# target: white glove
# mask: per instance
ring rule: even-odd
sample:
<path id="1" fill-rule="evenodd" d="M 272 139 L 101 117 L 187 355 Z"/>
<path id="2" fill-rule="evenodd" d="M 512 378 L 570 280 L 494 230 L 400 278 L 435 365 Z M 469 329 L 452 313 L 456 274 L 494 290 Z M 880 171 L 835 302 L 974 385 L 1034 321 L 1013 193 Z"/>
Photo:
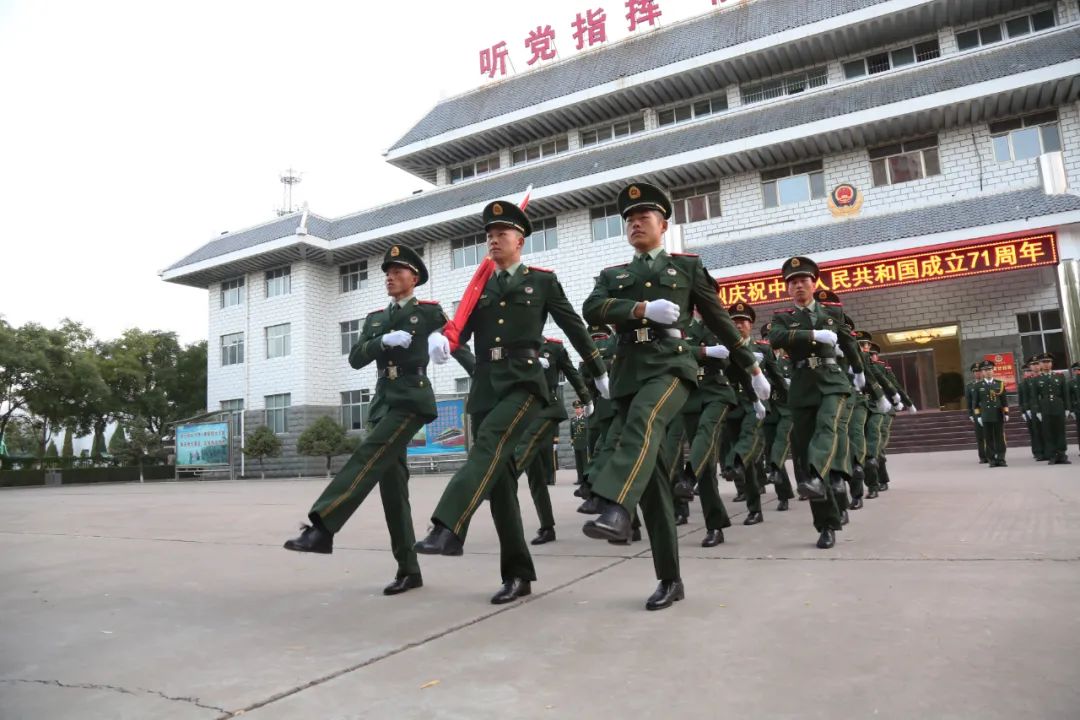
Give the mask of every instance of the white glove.
<path id="1" fill-rule="evenodd" d="M 547 358 L 540 357 L 539 362 L 543 369 L 549 369 L 550 365 L 550 363 Z"/>
<path id="2" fill-rule="evenodd" d="M 408 348 L 413 338 L 412 334 L 404 330 L 397 330 L 384 334 L 381 339 L 383 347 L 397 347 Z"/>
<path id="3" fill-rule="evenodd" d="M 791 379 L 784 376 L 783 380 L 785 385 L 785 387 L 790 388 L 791 384 Z"/>
<path id="4" fill-rule="evenodd" d="M 866 381 L 865 380 L 865 375 L 862 371 L 854 375 L 853 379 L 854 385 L 856 389 L 861 390 L 865 388 Z"/>
<path id="5" fill-rule="evenodd" d="M 721 345 L 705 346 L 705 355 L 710 358 L 719 359 L 725 359 L 729 357 L 730 352 L 726 346 Z"/>
<path id="6" fill-rule="evenodd" d="M 1007 423 L 1009 419 L 1009 415 L 1007 413 L 1003 413 L 1002 416 L 1003 422 L 1006 423 Z"/>
<path id="7" fill-rule="evenodd" d="M 901 398 L 899 394 L 895 393 L 891 398 L 893 403 L 898 405 L 902 404 Z"/>
<path id="8" fill-rule="evenodd" d="M 903 410 L 905 406 L 904 406 L 902 402 L 895 404 L 895 408 L 897 412 L 899 412 Z"/>
<path id="9" fill-rule="evenodd" d="M 763 362 L 764 358 L 764 357 L 763 353 L 759 352 L 754 352 L 753 354 L 756 359 L 759 363 Z"/>
<path id="10" fill-rule="evenodd" d="M 433 332 L 428 337 L 428 350 L 430 359 L 437 364 L 444 364 L 450 359 L 450 346 L 449 342 L 441 332 Z"/>
<path id="11" fill-rule="evenodd" d="M 1071 411 L 1067 411 L 1067 416 L 1071 419 L 1075 418 L 1075 416 L 1074 412 L 1070 410 Z"/>
<path id="12" fill-rule="evenodd" d="M 1037 419 L 1041 422 L 1043 418 L 1041 412 L 1037 412 L 1036 415 Z"/>
<path id="13" fill-rule="evenodd" d="M 1023 415 L 1027 421 L 1030 421 L 1032 416 L 1030 411 L 1025 411 L 1024 410 Z"/>
<path id="14" fill-rule="evenodd" d="M 833 345 L 837 345 L 837 336 L 835 332 L 828 330 L 813 330 L 813 337 L 815 341 L 824 344 Z"/>
<path id="15" fill-rule="evenodd" d="M 756 400 L 753 406 L 755 415 L 758 420 L 762 420 L 766 417 L 767 411 L 764 405 L 760 400 Z"/>
<path id="16" fill-rule="evenodd" d="M 759 400 L 768 400 L 771 394 L 771 386 L 768 381 L 763 372 L 760 372 L 752 376 L 752 386 Z"/>
<path id="17" fill-rule="evenodd" d="M 584 415 L 586 418 L 591 416 L 594 411 L 594 405 L 592 400 L 585 405 L 584 411 Z"/>
<path id="18" fill-rule="evenodd" d="M 980 416 L 977 421 L 980 427 L 981 427 L 984 425 L 983 420 Z"/>
<path id="19" fill-rule="evenodd" d="M 970 416 L 969 415 L 969 420 L 973 423 L 977 422 L 976 421 L 974 417 Z"/>
<path id="20" fill-rule="evenodd" d="M 646 303 L 644 313 L 644 317 L 654 322 L 664 325 L 669 325 L 675 323 L 678 319 L 680 315 L 680 308 L 677 304 L 665 299 L 657 299 Z"/>
<path id="21" fill-rule="evenodd" d="M 594 379 L 594 383 L 602 398 L 606 399 L 610 399 L 609 379 L 607 373 L 606 373 Z"/>
<path id="22" fill-rule="evenodd" d="M 917 408 L 913 405 L 909 405 L 908 408 L 909 413 L 914 414 L 918 413 L 917 412 Z"/>
<path id="23" fill-rule="evenodd" d="M 888 399 L 882 396 L 877 402 L 877 408 L 880 413 L 888 413 L 892 408 L 892 406 Z M 974 418 L 972 418 L 972 422 L 975 422 Z"/>

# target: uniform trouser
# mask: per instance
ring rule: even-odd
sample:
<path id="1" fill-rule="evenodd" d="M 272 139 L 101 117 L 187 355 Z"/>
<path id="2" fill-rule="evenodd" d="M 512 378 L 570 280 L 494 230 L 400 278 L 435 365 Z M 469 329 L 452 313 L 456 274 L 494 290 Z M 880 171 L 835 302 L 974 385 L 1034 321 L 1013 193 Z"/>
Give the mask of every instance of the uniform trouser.
<path id="1" fill-rule="evenodd" d="M 517 578 L 531 581 L 537 578 L 525 539 L 517 496 L 517 474 L 513 464 L 513 452 L 540 408 L 538 397 L 523 389 L 513 388 L 489 411 L 472 414 L 474 441 L 465 463 L 450 479 L 431 519 L 448 528 L 464 542 L 470 521 L 482 500 L 489 499 L 494 524 L 500 541 L 501 573 L 504 582 Z"/>
<path id="2" fill-rule="evenodd" d="M 862 402 L 855 401 L 853 405 L 848 431 L 849 447 L 849 453 L 853 469 L 855 465 L 861 466 L 865 465 L 867 444 L 866 439 L 866 432 L 868 409 Z M 864 468 L 863 478 L 853 472 L 850 480 L 851 498 L 862 498 L 864 493 L 864 487 L 865 467 Z"/>
<path id="3" fill-rule="evenodd" d="M 776 490 L 778 499 L 794 499 L 794 492 L 791 481 L 786 471 L 785 463 L 790 452 L 792 423 L 790 412 L 784 411 L 779 414 L 779 419 L 775 427 L 775 435 L 769 456 L 769 464 L 777 473 L 777 479 Z"/>
<path id="4" fill-rule="evenodd" d="M 879 413 L 869 413 L 866 425 L 866 444 L 865 485 L 872 490 L 878 490 L 880 485 L 878 461 L 882 444 L 883 431 L 886 415 Z"/>
<path id="5" fill-rule="evenodd" d="M 687 413 L 683 415 L 683 423 L 687 435 L 690 439 L 690 464 L 695 476 L 698 480 L 698 493 L 707 530 L 718 530 L 730 526 L 731 522 L 719 492 L 716 469 L 721 436 L 723 432 L 726 418 L 732 407 L 728 404 L 719 402 L 705 403 L 701 413 Z"/>
<path id="6" fill-rule="evenodd" d="M 1074 412 L 1077 431 L 1078 447 L 1080 449 L 1080 407 L 1076 407 L 1073 411 Z"/>
<path id="7" fill-rule="evenodd" d="M 537 418 L 530 425 L 523 439 L 515 451 L 513 468 L 519 473 L 525 470 L 529 487 L 541 528 L 553 528 L 555 523 L 548 486 L 549 475 L 554 472 L 552 450 L 554 439 L 558 432 L 558 419 Z"/>
<path id="8" fill-rule="evenodd" d="M 809 478 L 815 474 L 823 480 L 825 497 L 810 500 L 815 529 L 821 532 L 827 529 L 841 530 L 840 511 L 835 498 L 829 476 L 834 467 L 839 439 L 838 430 L 849 401 L 848 395 L 823 395 L 820 404 L 816 406 L 791 408 L 793 425 L 792 432 L 793 451 L 798 475 L 800 468 Z"/>
<path id="9" fill-rule="evenodd" d="M 758 460 L 764 450 L 764 435 L 762 431 L 762 421 L 757 419 L 751 406 L 745 404 L 743 415 L 738 418 L 725 420 L 726 431 L 732 439 L 732 443 L 725 459 L 725 467 L 743 466 L 745 487 L 742 492 L 745 493 L 748 512 L 761 512 L 761 495 L 763 487 L 763 478 L 759 478 Z"/>
<path id="10" fill-rule="evenodd" d="M 587 439 L 588 449 L 588 455 L 590 459 L 590 467 L 597 457 L 603 445 L 603 439 L 612 422 L 613 417 L 606 417 L 608 418 L 598 419 L 590 418 L 588 425 Z M 586 475 L 589 471 L 587 466 Z"/>
<path id="11" fill-rule="evenodd" d="M 649 539 L 657 578 L 661 580 L 679 579 L 677 538 L 669 474 L 660 450 L 669 424 L 676 419 L 690 392 L 690 383 L 676 377 L 665 375 L 645 380 L 636 394 L 616 399 L 617 412 L 605 439 L 603 452 L 610 450 L 610 456 L 592 478 L 592 491 L 599 496 L 618 503 L 632 512 L 640 502 Z"/>
<path id="12" fill-rule="evenodd" d="M 1043 448 L 1044 456 L 1050 459 L 1057 458 L 1065 455 L 1067 451 L 1065 419 L 1065 415 L 1051 415 L 1043 412 L 1043 418 L 1040 423 L 1042 427 Z"/>
<path id="13" fill-rule="evenodd" d="M 575 468 L 577 476 L 577 484 L 581 484 L 583 482 L 589 455 L 588 446 L 580 448 L 574 447 Z"/>
<path id="14" fill-rule="evenodd" d="M 311 509 L 308 516 L 317 516 L 322 525 L 334 534 L 339 531 L 375 486 L 379 485 L 384 514 L 390 536 L 392 553 L 398 564 L 398 576 L 420 573 L 420 569 L 413 546 L 415 541 L 408 490 L 409 473 L 406 458 L 407 444 L 425 423 L 417 414 L 391 408 L 385 416 L 372 426 L 358 448 L 331 481 Z"/>
<path id="15" fill-rule="evenodd" d="M 990 422 L 984 419 L 984 437 L 986 444 L 986 449 L 987 457 L 990 462 L 995 462 L 1004 461 L 1006 448 L 1004 430 L 1004 423 L 999 421 L 995 422 Z"/>
<path id="16" fill-rule="evenodd" d="M 685 436 L 684 427 L 678 416 L 669 423 L 658 457 L 658 463 L 662 463 L 667 470 L 667 478 L 672 488 L 678 482 L 682 475 L 684 451 L 683 447 Z M 689 502 L 673 497 L 676 516 L 689 516 Z"/>
<path id="17" fill-rule="evenodd" d="M 974 427 L 977 444 L 978 455 L 980 462 L 988 459 L 987 456 L 985 444 L 985 432 L 983 427 L 978 424 L 977 419 L 974 420 Z M 1030 422 L 1029 425 L 1029 432 L 1030 430 Z"/>

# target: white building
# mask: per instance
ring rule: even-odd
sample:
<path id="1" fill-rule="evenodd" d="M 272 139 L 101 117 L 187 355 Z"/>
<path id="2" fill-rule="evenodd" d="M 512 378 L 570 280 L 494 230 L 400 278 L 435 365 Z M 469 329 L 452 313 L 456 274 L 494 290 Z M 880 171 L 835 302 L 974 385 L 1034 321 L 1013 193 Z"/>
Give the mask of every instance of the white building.
<path id="1" fill-rule="evenodd" d="M 572 302 L 580 308 L 598 269 L 629 257 L 613 202 L 619 188 L 635 178 L 656 182 L 673 194 L 686 251 L 700 253 L 728 300 L 742 296 L 760 305 L 759 323 L 779 301 L 768 285 L 787 256 L 805 253 L 835 271 L 828 276 L 859 327 L 875 333 L 913 396 L 929 407 L 956 405 L 942 379 L 988 354 L 1054 351 L 1060 367 L 1080 358 L 1080 11 L 1075 0 L 847 0 L 813 4 L 795 0 L 756 0 L 659 29 L 445 100 L 418 122 L 386 153 L 387 161 L 435 184 L 429 191 L 338 219 L 293 215 L 215 238 L 161 273 L 164 280 L 208 289 L 209 339 L 208 408 L 244 409 L 248 427 L 265 422 L 283 433 L 288 448 L 314 415 L 329 414 L 352 425 L 375 381 L 373 368 L 355 371 L 345 361 L 351 337 L 368 311 L 386 305 L 379 264 L 389 244 L 408 244 L 421 250 L 432 274 L 420 297 L 440 299 L 450 312 L 484 250 L 479 210 L 494 198 L 517 198 L 531 182 L 534 227 L 526 262 L 556 270 Z M 465 390 L 465 374 L 454 362 L 429 369 L 437 394 Z"/>

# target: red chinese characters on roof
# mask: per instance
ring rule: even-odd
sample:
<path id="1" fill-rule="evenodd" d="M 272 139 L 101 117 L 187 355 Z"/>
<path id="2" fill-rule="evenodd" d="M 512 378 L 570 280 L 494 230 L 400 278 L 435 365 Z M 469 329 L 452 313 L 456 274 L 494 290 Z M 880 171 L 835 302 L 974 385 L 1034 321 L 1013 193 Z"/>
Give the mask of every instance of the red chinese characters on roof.
<path id="1" fill-rule="evenodd" d="M 543 27 L 538 25 L 536 29 L 530 32 L 525 41 L 525 46 L 532 54 L 526 64 L 531 65 L 540 60 L 550 60 L 556 58 L 556 51 L 554 46 L 555 32 L 549 24 Z"/>
<path id="2" fill-rule="evenodd" d="M 508 53 L 506 41 L 501 41 L 491 47 L 480 51 L 480 74 L 487 74 L 489 78 L 494 78 L 497 74 L 501 76 L 506 76 L 506 60 Z"/>
<path id="3" fill-rule="evenodd" d="M 639 25 L 647 24 L 653 26 L 662 13 L 658 3 L 651 0 L 626 0 L 625 5 L 627 9 L 628 30 L 631 32 L 635 31 Z"/>
<path id="4" fill-rule="evenodd" d="M 590 47 L 595 44 L 602 43 L 607 40 L 606 29 L 606 13 L 602 7 L 595 10 L 589 9 L 584 17 L 579 12 L 571 25 L 575 30 L 572 37 L 576 40 L 576 50 L 582 50 L 586 44 Z"/>

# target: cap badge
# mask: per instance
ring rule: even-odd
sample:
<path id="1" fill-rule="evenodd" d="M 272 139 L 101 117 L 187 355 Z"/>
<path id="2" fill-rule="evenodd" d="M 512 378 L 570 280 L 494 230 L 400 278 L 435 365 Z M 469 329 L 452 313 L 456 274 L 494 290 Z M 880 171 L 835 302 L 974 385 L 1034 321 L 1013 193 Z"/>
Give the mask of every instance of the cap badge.
<path id="1" fill-rule="evenodd" d="M 628 190 L 628 197 L 632 200 L 638 200 L 641 196 L 641 190 L 636 186 L 631 186 Z"/>
<path id="2" fill-rule="evenodd" d="M 503 213 L 503 209 L 500 203 L 495 203 L 492 208 L 493 215 L 497 216 L 501 216 Z"/>
<path id="3" fill-rule="evenodd" d="M 791 266 L 794 267 L 799 267 L 801 263 L 799 259 L 797 258 L 792 258 L 790 262 Z"/>
<path id="4" fill-rule="evenodd" d="M 398 257 L 400 254 L 400 248 L 396 245 L 391 248 L 391 249 L 390 253 L 391 257 Z"/>

